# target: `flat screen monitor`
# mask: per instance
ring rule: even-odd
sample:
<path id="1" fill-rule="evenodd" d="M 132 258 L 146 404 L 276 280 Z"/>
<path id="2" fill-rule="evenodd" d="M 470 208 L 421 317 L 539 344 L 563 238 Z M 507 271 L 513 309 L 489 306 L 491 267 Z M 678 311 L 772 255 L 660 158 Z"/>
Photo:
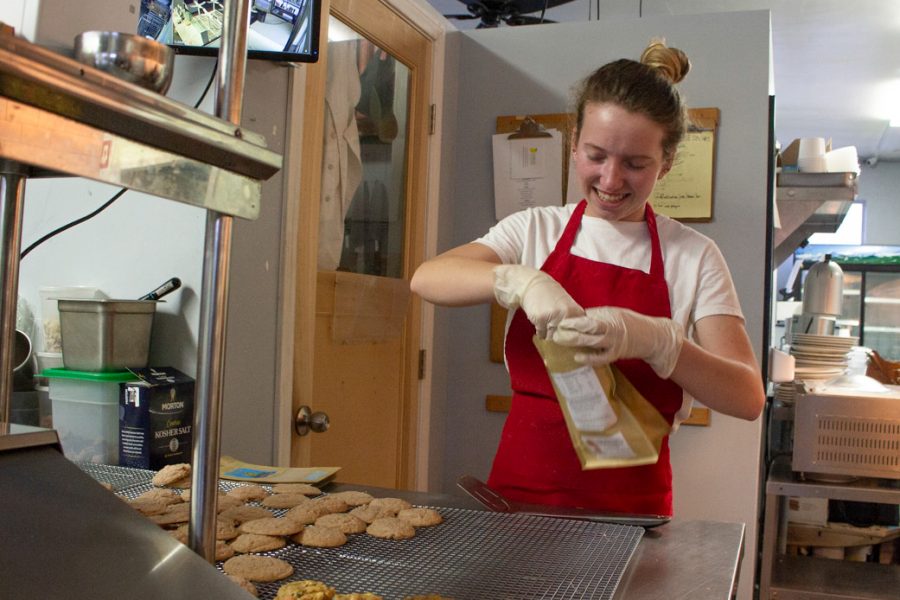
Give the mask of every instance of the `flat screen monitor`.
<path id="1" fill-rule="evenodd" d="M 321 0 L 250 0 L 250 20 L 247 36 L 248 58 L 311 63 L 318 61 Z M 169 45 L 178 53 L 186 54 L 216 56 L 220 45 L 224 16 L 223 3 L 230 0 L 141 0 L 139 19 L 137 29 L 138 34 Z"/>

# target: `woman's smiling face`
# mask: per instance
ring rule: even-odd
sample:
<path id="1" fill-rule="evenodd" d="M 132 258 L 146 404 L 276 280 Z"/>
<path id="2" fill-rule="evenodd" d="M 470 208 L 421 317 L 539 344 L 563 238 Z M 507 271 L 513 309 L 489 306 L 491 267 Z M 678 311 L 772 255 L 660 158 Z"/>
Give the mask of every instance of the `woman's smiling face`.
<path id="1" fill-rule="evenodd" d="M 645 204 L 648 200 L 658 179 L 667 173 L 672 162 L 664 157 L 662 142 L 665 134 L 664 128 L 642 114 L 630 112 L 613 103 L 593 103 L 585 107 L 581 132 L 573 149 L 576 173 L 584 197 L 588 203 L 585 215 L 615 221 L 643 221 Z"/>

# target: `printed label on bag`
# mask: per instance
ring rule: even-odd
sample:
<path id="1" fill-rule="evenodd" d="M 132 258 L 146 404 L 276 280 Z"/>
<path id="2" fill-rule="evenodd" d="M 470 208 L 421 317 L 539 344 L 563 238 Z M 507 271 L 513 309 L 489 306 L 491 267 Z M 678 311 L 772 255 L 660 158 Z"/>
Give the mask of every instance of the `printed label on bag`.
<path id="1" fill-rule="evenodd" d="M 571 371 L 551 373 L 555 386 L 566 403 L 570 415 L 577 429 L 584 431 L 602 431 L 617 423 L 617 418 L 593 368 L 585 366 Z"/>
<path id="2" fill-rule="evenodd" d="M 581 439 L 588 448 L 598 456 L 608 458 L 633 458 L 637 455 L 626 440 L 621 432 L 617 432 L 612 435 L 606 436 L 581 435 Z"/>

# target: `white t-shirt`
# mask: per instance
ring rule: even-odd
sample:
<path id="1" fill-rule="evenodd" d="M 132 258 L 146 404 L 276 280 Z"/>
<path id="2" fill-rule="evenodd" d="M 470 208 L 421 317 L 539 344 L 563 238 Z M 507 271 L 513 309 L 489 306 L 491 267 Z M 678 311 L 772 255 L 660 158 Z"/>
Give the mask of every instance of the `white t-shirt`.
<path id="1" fill-rule="evenodd" d="M 687 336 L 692 336 L 695 322 L 706 316 L 719 315 L 743 316 L 730 273 L 720 250 L 710 238 L 666 216 L 657 214 L 656 218 L 673 321 L 681 324 Z M 570 205 L 531 208 L 509 215 L 489 230 L 487 234 L 474 241 L 490 247 L 505 264 L 520 264 L 540 268 L 555 247 L 577 205 Z M 575 255 L 588 259 L 649 272 L 652 251 L 646 222 L 609 221 L 599 218 L 584 216 L 571 251 Z M 679 422 L 690 412 L 691 398 L 685 394 L 685 402 L 675 421 Z"/>

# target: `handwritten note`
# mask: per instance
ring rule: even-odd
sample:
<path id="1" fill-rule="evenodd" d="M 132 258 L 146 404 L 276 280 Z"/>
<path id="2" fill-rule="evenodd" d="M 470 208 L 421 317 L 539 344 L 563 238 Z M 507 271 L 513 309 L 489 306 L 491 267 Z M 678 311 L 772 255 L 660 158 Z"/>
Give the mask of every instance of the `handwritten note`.
<path id="1" fill-rule="evenodd" d="M 651 201 L 655 211 L 677 219 L 709 220 L 712 216 L 714 151 L 715 132 L 711 130 L 689 132 L 678 147 L 674 164 L 669 173 L 657 183 Z"/>

